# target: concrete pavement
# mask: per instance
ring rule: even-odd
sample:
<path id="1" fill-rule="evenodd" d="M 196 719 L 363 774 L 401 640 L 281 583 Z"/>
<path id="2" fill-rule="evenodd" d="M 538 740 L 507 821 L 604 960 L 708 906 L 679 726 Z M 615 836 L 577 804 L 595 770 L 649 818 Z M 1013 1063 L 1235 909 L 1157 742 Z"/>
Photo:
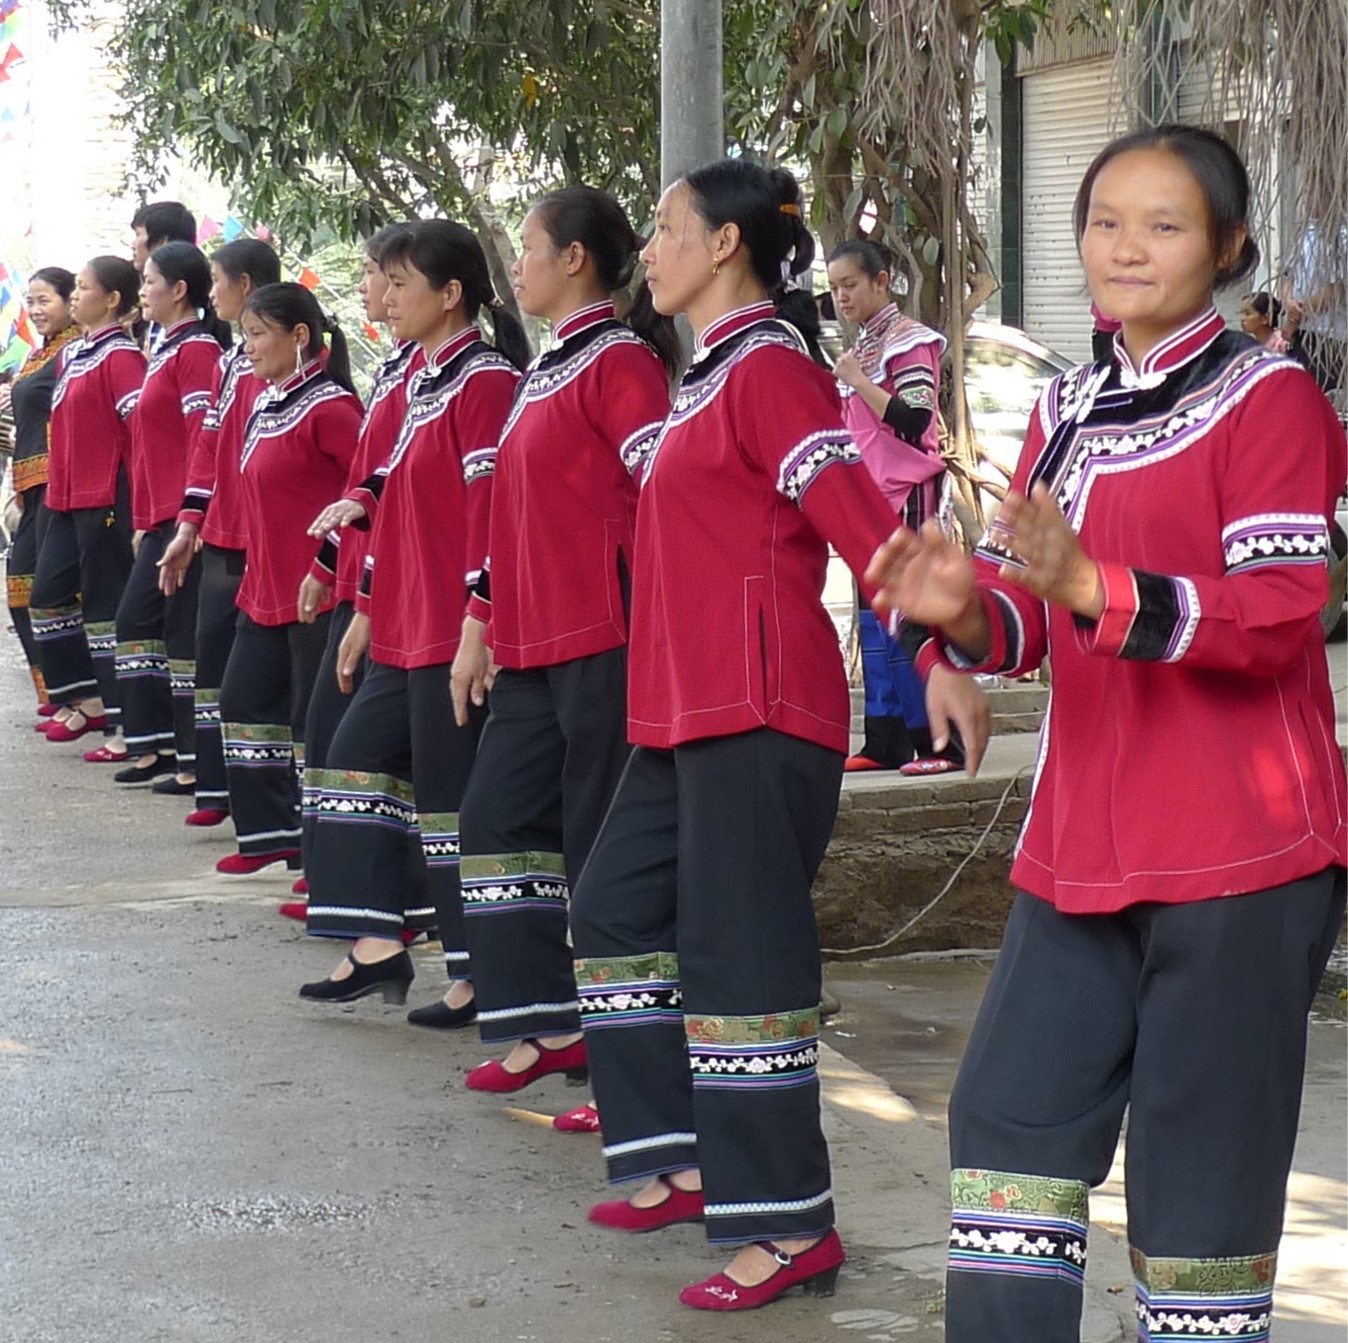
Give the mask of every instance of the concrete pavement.
<path id="1" fill-rule="evenodd" d="M 983 957 L 838 965 L 829 975 L 845 1009 L 825 1030 L 825 1108 L 843 1233 L 852 1256 L 833 1300 L 792 1297 L 756 1315 L 708 1319 L 677 1306 L 676 1290 L 721 1264 L 694 1226 L 632 1241 L 588 1227 L 583 1211 L 603 1190 L 596 1139 L 554 1135 L 547 1119 L 584 1095 L 549 1078 L 509 1105 L 462 1090 L 461 1075 L 487 1055 L 472 1034 L 447 1037 L 406 1027 L 400 1011 L 367 1002 L 336 1010 L 299 1004 L 295 986 L 328 971 L 336 950 L 274 915 L 289 885 L 281 875 L 230 881 L 210 871 L 228 837 L 183 829 L 181 801 L 114 792 L 106 773 L 28 734 L 29 694 L 10 639 L 0 640 L 0 1260 L 0 1343 L 79 1343 L 110 1337 L 133 1343 L 353 1343 L 357 1340 L 539 1340 L 556 1343 L 938 1339 L 947 1207 L 942 1108 L 989 966 Z M 1311 1067 L 1283 1259 L 1277 1337 L 1284 1343 L 1339 1343 L 1348 1314 L 1345 1025 L 1332 1006 L 1312 1026 Z M 1097 1196 L 1084 1338 L 1100 1343 L 1132 1337 L 1118 1170 Z M 434 951 L 419 947 L 413 1003 L 432 1001 L 442 982 Z"/>

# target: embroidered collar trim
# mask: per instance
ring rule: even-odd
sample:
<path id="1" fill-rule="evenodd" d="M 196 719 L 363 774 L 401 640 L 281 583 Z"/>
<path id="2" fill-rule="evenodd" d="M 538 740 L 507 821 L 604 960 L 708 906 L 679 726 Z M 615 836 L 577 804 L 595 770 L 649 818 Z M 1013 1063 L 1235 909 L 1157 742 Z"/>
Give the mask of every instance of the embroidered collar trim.
<path id="1" fill-rule="evenodd" d="M 426 367 L 437 372 L 442 369 L 459 353 L 482 336 L 476 325 L 470 325 L 440 345 L 428 356 Z"/>
<path id="2" fill-rule="evenodd" d="M 1122 387 L 1129 390 L 1149 390 L 1161 385 L 1169 375 L 1190 362 L 1205 351 L 1225 330 L 1225 323 L 1214 307 L 1209 307 L 1205 312 L 1161 342 L 1146 354 L 1139 366 L 1135 365 L 1124 347 L 1122 329 L 1114 337 L 1114 349 L 1120 369 Z"/>
<path id="3" fill-rule="evenodd" d="M 87 332 L 84 337 L 85 346 L 91 346 L 104 340 L 118 332 L 124 332 L 125 328 L 119 323 L 114 322 Z"/>
<path id="4" fill-rule="evenodd" d="M 709 324 L 695 342 L 694 361 L 702 359 L 718 345 L 745 328 L 759 321 L 771 318 L 776 314 L 772 302 L 762 301 L 733 310 Z"/>
<path id="5" fill-rule="evenodd" d="M 553 348 L 602 321 L 614 319 L 615 315 L 615 306 L 611 300 L 606 300 L 580 308 L 569 314 L 557 323 L 553 331 Z"/>
<path id="6" fill-rule="evenodd" d="M 161 343 L 181 334 L 189 327 L 195 324 L 201 319 L 194 315 L 179 320 L 170 326 L 161 329 Z"/>
<path id="7" fill-rule="evenodd" d="M 323 367 L 323 360 L 319 357 L 312 358 L 297 372 L 277 383 L 273 384 L 273 399 L 278 400 L 286 396 L 320 373 Z"/>
<path id="8" fill-rule="evenodd" d="M 867 332 L 874 332 L 884 328 L 897 319 L 899 315 L 896 302 L 889 302 L 864 323 L 863 329 Z"/>

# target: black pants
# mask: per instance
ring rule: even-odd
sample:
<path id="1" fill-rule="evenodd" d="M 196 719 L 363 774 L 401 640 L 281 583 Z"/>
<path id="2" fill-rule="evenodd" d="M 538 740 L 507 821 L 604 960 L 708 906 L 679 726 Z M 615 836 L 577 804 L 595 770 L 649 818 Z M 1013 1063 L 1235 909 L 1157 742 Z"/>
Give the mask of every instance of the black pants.
<path id="1" fill-rule="evenodd" d="M 176 751 L 179 771 L 190 772 L 195 768 L 195 729 L 193 697 L 197 595 L 201 572 L 200 557 L 195 557 L 185 572 L 181 588 L 168 598 L 160 590 L 158 564 L 177 529 L 171 519 L 144 533 L 116 612 L 116 672 L 124 733 L 131 755 Z"/>
<path id="2" fill-rule="evenodd" d="M 459 813 L 486 710 L 479 710 L 466 728 L 455 725 L 447 663 L 409 671 L 372 661 L 329 747 L 327 767 L 311 777 L 318 792 L 315 829 L 306 869 L 309 886 L 308 931 L 352 940 L 361 936 L 396 937 L 403 931 L 438 927 L 450 979 L 469 978 L 459 879 Z"/>
<path id="3" fill-rule="evenodd" d="M 568 897 L 587 858 L 628 753 L 625 714 L 626 650 L 622 648 L 548 668 L 499 672 L 491 694 L 491 709 L 461 812 L 462 880 L 465 921 L 482 1038 L 490 1043 L 579 1030 L 578 1003 L 568 935 Z"/>
<path id="4" fill-rule="evenodd" d="M 6 563 L 7 577 L 7 599 L 10 616 L 41 698 L 46 697 L 38 655 L 32 633 L 30 610 L 32 589 L 37 566 L 37 559 L 48 529 L 50 515 L 45 505 L 47 488 L 44 483 L 22 492 L 23 508 L 18 526 L 12 536 Z"/>
<path id="5" fill-rule="evenodd" d="M 34 582 L 31 613 L 34 638 L 49 696 L 54 702 L 66 704 L 97 695 L 104 701 L 109 721 L 108 735 L 114 735 L 120 722 L 115 670 L 116 614 L 132 564 L 129 487 L 124 472 L 119 477 L 118 497 L 113 506 L 51 512 Z"/>
<path id="6" fill-rule="evenodd" d="M 353 691 L 347 695 L 341 691 L 336 674 L 340 647 L 354 616 L 354 604 L 340 601 L 329 614 L 326 642 L 311 695 L 305 727 L 305 757 L 302 778 L 302 848 L 306 873 L 315 832 L 318 791 L 315 780 L 326 764 L 331 743 L 346 711 L 361 686 L 369 661 L 363 657 L 353 679 Z"/>
<path id="7" fill-rule="evenodd" d="M 300 846 L 299 771 L 303 765 L 304 726 L 331 616 L 324 614 L 313 624 L 259 625 L 241 611 L 220 694 L 223 748 L 232 812 L 241 855 L 258 856 L 297 852 Z"/>
<path id="8" fill-rule="evenodd" d="M 196 735 L 196 803 L 199 808 L 229 810 L 229 796 L 221 735 L 220 690 L 238 622 L 238 612 L 235 603 L 244 570 L 245 552 L 207 544 L 203 545 L 196 631 L 196 671 L 194 700 Z"/>
<path id="9" fill-rule="evenodd" d="M 1088 1193 L 1110 1170 L 1126 1106 L 1128 1226 L 1141 1337 L 1267 1340 L 1277 1252 L 1301 1099 L 1308 1012 L 1344 914 L 1343 869 L 1332 869 L 1276 889 L 1179 905 L 1139 904 L 1114 915 L 1068 916 L 1029 894 L 1019 896 L 949 1104 L 954 1214 L 947 1285 L 946 1336 L 950 1343 L 1075 1343 L 1079 1336 L 1088 1224 Z"/>
<path id="10" fill-rule="evenodd" d="M 766 729 L 661 750 L 634 750 L 574 898 L 572 923 L 581 1011 L 610 1177 L 617 1182 L 700 1165 L 705 1193 L 708 1237 L 716 1243 L 820 1234 L 834 1223 L 828 1151 L 821 1127 L 817 1066 L 821 971 L 811 886 L 832 835 L 844 758 L 835 751 Z"/>

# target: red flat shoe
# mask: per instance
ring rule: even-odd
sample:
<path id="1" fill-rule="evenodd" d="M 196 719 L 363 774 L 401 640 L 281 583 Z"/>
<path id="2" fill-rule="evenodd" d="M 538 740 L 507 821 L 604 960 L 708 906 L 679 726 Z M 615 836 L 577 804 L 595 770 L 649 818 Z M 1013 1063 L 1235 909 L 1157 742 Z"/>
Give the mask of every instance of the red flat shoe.
<path id="1" fill-rule="evenodd" d="M 904 776 L 915 777 L 944 774 L 959 770 L 961 766 L 955 761 L 941 757 L 919 758 L 908 762 L 899 767 L 899 773 Z"/>
<path id="2" fill-rule="evenodd" d="M 50 702 L 38 704 L 36 712 L 39 718 L 44 719 L 50 718 L 60 711 L 61 705 Z"/>
<path id="3" fill-rule="evenodd" d="M 593 1104 L 587 1104 L 555 1117 L 552 1122 L 553 1128 L 559 1132 L 576 1133 L 597 1133 L 601 1131 L 601 1125 L 597 1109 Z"/>
<path id="4" fill-rule="evenodd" d="M 542 1077 L 562 1071 L 570 1081 L 583 1082 L 588 1079 L 587 1056 L 584 1041 L 580 1040 L 560 1049 L 550 1049 L 535 1041 L 530 1041 L 539 1052 L 539 1057 L 529 1068 L 521 1072 L 510 1072 L 497 1060 L 486 1062 L 471 1070 L 464 1081 L 469 1090 L 497 1093 L 508 1093 L 520 1090 Z"/>
<path id="5" fill-rule="evenodd" d="M 184 824 L 195 827 L 213 827 L 223 823 L 230 818 L 230 812 L 226 809 L 207 807 L 194 809 L 184 819 Z"/>
<path id="6" fill-rule="evenodd" d="M 295 880 L 292 886 L 292 894 L 298 896 L 307 896 L 309 891 L 307 878 L 302 875 Z"/>
<path id="7" fill-rule="evenodd" d="M 33 726 L 33 731 L 39 733 L 45 734 L 56 725 L 54 719 L 44 718 L 40 718 Z"/>
<path id="8" fill-rule="evenodd" d="M 46 734 L 48 742 L 63 743 L 76 741 L 90 731 L 102 731 L 107 725 L 107 715 L 88 716 L 77 710 L 65 722 L 52 722 L 47 725 Z M 80 726 L 73 728 L 70 725 L 77 718 Z"/>
<path id="9" fill-rule="evenodd" d="M 228 875 L 250 875 L 278 862 L 288 862 L 299 857 L 299 850 L 289 850 L 265 855 L 245 855 L 238 853 L 227 855 L 218 861 L 216 865 L 217 872 Z"/>
<path id="10" fill-rule="evenodd" d="M 884 765 L 866 756 L 858 754 L 847 758 L 844 764 L 844 772 L 848 773 L 852 772 L 875 771 L 886 769 Z"/>
<path id="11" fill-rule="evenodd" d="M 705 1205 L 702 1190 L 686 1191 L 680 1189 L 663 1176 L 658 1179 L 667 1189 L 667 1195 L 660 1203 L 646 1208 L 636 1207 L 627 1200 L 607 1201 L 594 1205 L 587 1214 L 587 1220 L 596 1225 L 633 1234 L 645 1233 L 676 1224 L 703 1221 L 705 1217 Z"/>
<path id="12" fill-rule="evenodd" d="M 307 921 L 307 900 L 283 902 L 279 907 L 278 911 L 281 916 L 303 922 Z"/>
<path id="13" fill-rule="evenodd" d="M 84 753 L 83 760 L 89 763 L 125 763 L 128 757 L 128 752 L 114 752 L 104 746 L 90 750 Z"/>
<path id="14" fill-rule="evenodd" d="M 680 1303 L 695 1309 L 714 1311 L 739 1311 L 759 1308 L 778 1298 L 794 1285 L 802 1284 L 807 1295 L 829 1297 L 835 1293 L 838 1270 L 847 1257 L 835 1228 L 815 1245 L 793 1256 L 768 1241 L 757 1243 L 776 1260 L 780 1267 L 763 1283 L 750 1287 L 738 1283 L 725 1273 L 718 1273 L 705 1281 L 687 1286 L 680 1293 Z"/>

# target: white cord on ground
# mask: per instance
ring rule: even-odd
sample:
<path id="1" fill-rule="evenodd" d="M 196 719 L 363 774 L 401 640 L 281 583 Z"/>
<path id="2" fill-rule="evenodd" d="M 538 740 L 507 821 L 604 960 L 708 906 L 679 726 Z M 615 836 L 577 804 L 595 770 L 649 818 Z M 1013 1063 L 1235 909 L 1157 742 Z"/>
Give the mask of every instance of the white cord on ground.
<path id="1" fill-rule="evenodd" d="M 953 886 L 962 871 L 980 850 L 1004 809 L 1009 795 L 1017 781 L 1030 771 L 1031 766 L 1023 766 L 1009 780 L 1000 797 L 993 815 L 969 852 L 959 863 L 941 889 L 929 902 L 900 929 L 879 943 L 846 949 L 822 948 L 820 954 L 840 957 L 858 955 L 882 951 L 893 945 L 903 937 L 940 902 Z"/>

